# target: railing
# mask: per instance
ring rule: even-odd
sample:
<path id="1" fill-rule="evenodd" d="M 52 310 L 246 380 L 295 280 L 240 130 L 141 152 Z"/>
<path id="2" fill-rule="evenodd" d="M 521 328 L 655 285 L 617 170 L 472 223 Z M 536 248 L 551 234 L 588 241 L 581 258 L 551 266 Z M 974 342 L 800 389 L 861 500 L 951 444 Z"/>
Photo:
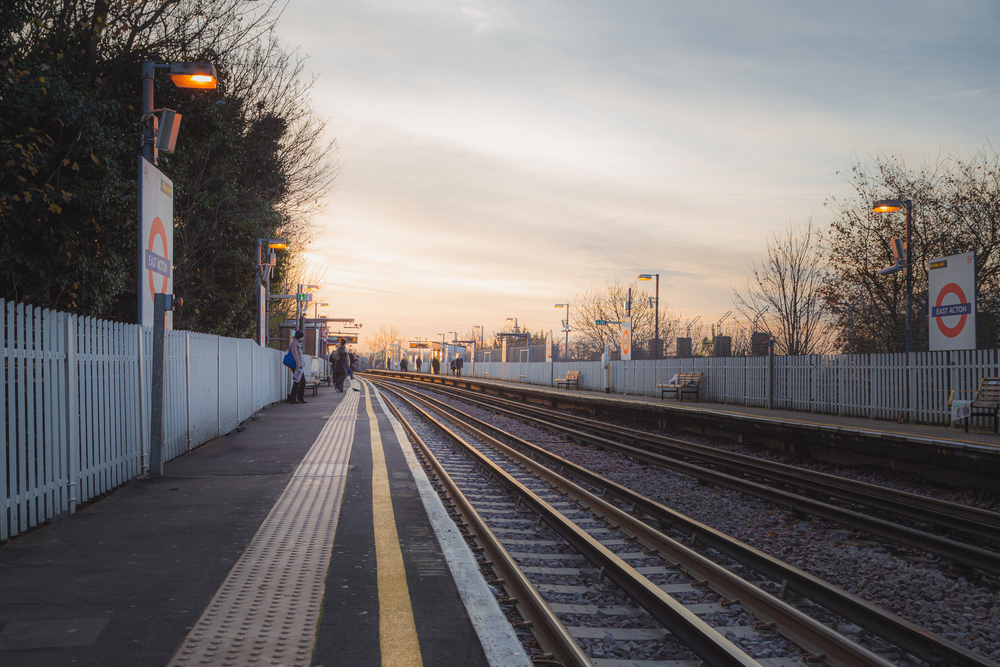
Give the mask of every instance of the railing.
<path id="1" fill-rule="evenodd" d="M 950 424 L 949 395 L 953 390 L 956 399 L 972 399 L 981 377 L 1000 377 L 1000 349 L 880 355 L 826 355 L 671 359 L 611 362 L 608 384 L 600 362 L 478 362 L 464 365 L 463 375 L 550 386 L 569 371 L 580 371 L 580 390 L 603 391 L 607 385 L 612 393 L 632 395 L 660 396 L 655 384 L 681 372 L 704 372 L 699 394 L 702 401 L 768 408 L 769 388 L 771 408 L 891 420 L 896 420 L 901 413 L 920 423 Z"/>
<path id="2" fill-rule="evenodd" d="M 152 329 L 44 310 L 0 300 L 0 346 L 3 350 L 3 382 L 0 386 L 0 429 L 5 445 L 0 451 L 0 540 L 5 540 L 57 516 L 74 512 L 77 507 L 144 473 L 148 457 Z M 281 363 L 283 352 L 260 347 L 253 341 L 171 330 L 165 337 L 165 416 L 164 459 L 170 460 L 207 441 L 231 431 L 257 411 L 287 396 L 290 372 Z M 307 368 L 327 363 L 321 359 L 308 358 Z"/>

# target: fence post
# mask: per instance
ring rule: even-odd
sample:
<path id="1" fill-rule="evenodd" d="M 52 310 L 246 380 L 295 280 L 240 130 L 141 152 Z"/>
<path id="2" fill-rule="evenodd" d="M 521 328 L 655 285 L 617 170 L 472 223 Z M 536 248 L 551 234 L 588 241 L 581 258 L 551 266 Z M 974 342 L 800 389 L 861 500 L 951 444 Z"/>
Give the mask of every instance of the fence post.
<path id="1" fill-rule="evenodd" d="M 138 410 L 140 445 L 140 476 L 148 472 L 148 439 L 149 431 L 147 427 L 145 399 L 146 395 L 145 378 L 145 365 L 144 332 L 141 322 L 137 327 L 138 382 Z"/>
<path id="2" fill-rule="evenodd" d="M 187 417 L 186 422 L 186 428 L 188 451 L 192 450 L 192 443 L 193 441 L 191 423 L 191 411 L 192 407 L 191 394 L 191 360 L 190 331 L 185 331 L 185 382 L 187 407 L 186 412 Z"/>
<path id="3" fill-rule="evenodd" d="M 217 429 L 216 436 L 222 436 L 221 425 L 221 403 L 222 399 L 221 394 L 221 368 L 222 364 L 221 359 L 221 336 L 217 336 L 217 372 L 216 376 L 217 382 Z"/>
<path id="4" fill-rule="evenodd" d="M 773 391 L 772 387 L 773 383 L 774 353 L 773 344 L 774 346 L 774 340 L 768 340 L 768 358 L 766 374 L 766 406 L 768 410 L 773 409 Z"/>
<path id="5" fill-rule="evenodd" d="M 173 296 L 158 293 L 154 295 L 153 314 L 153 340 L 151 374 L 151 399 L 150 434 L 149 474 L 151 479 L 160 478 L 163 473 L 163 462 L 165 370 L 165 312 L 167 308 L 167 299 Z"/>
<path id="6" fill-rule="evenodd" d="M 65 342 L 66 358 L 65 362 L 66 394 L 65 398 L 67 408 L 65 417 L 66 421 L 67 463 L 68 480 L 67 487 L 67 509 L 70 514 L 75 513 L 78 499 L 79 457 L 79 416 L 78 393 L 78 371 L 76 359 L 76 315 L 64 314 L 63 320 L 65 324 Z"/>

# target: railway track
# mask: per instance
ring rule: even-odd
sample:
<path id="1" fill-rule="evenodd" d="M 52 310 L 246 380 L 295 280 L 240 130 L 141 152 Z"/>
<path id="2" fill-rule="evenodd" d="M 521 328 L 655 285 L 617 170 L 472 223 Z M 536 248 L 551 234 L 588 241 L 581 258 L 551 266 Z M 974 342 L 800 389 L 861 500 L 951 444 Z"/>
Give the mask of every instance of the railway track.
<path id="1" fill-rule="evenodd" d="M 966 568 L 975 568 L 994 575 L 1000 575 L 1000 554 L 982 545 L 1000 545 L 1000 514 L 976 508 L 816 472 L 668 437 L 470 391 L 417 382 L 423 387 L 585 443 L 692 476 L 704 482 L 739 491 L 797 512 L 811 515 L 903 544 L 919 551 L 934 554 Z M 980 544 L 971 544 L 929 530 L 974 537 Z M 902 523 L 882 517 L 898 517 L 908 522 Z M 875 512 L 877 517 L 860 510 Z"/>
<path id="2" fill-rule="evenodd" d="M 408 388 L 377 379 L 376 384 L 396 395 L 394 409 L 429 465 L 441 481 L 484 553 L 543 647 L 566 664 L 643 664 L 632 655 L 629 662 L 601 662 L 604 642 L 596 637 L 654 642 L 678 639 L 707 664 L 798 664 L 817 660 L 839 665 L 887 665 L 891 663 L 833 631 L 796 608 L 759 588 L 762 582 L 748 582 L 727 569 L 735 560 L 772 582 L 782 582 L 782 593 L 794 589 L 812 597 L 799 603 L 819 602 L 851 622 L 861 624 L 931 664 L 996 665 L 985 659 L 787 565 L 528 443 Z M 632 513 L 690 531 L 695 541 L 721 555 L 721 564 L 670 538 Z M 734 646 L 779 641 L 781 636 L 795 642 L 777 662 L 755 662 Z M 532 525 L 543 524 L 558 536 L 537 536 Z M 490 490 L 482 486 L 477 470 L 496 482 Z M 605 601 L 610 597 L 624 604 L 587 604 L 591 598 Z M 732 628 L 709 626 L 731 623 L 734 616 L 744 622 Z M 576 583 L 554 583 L 560 576 L 576 578 Z M 764 628 L 773 628 L 777 636 L 761 637 Z M 614 583 L 621 592 L 598 590 Z M 692 612 L 675 598 L 697 605 Z M 591 655 L 580 655 L 581 645 L 589 648 Z M 425 437 L 431 425 L 436 435 Z M 622 628 L 623 623 L 641 627 Z"/>

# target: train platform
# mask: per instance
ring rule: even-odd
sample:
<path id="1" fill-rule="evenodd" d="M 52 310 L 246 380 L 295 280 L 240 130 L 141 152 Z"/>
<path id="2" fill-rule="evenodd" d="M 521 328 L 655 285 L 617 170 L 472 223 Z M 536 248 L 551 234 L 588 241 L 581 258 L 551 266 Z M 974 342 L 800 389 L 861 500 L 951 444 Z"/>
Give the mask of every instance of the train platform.
<path id="1" fill-rule="evenodd" d="M 706 434 L 730 437 L 741 442 L 758 442 L 790 453 L 843 464 L 873 464 L 919 473 L 946 484 L 1000 487 L 1000 434 L 972 428 L 968 434 L 959 426 L 912 424 L 845 416 L 694 401 L 689 398 L 682 402 L 672 398 L 567 389 L 472 377 L 389 372 L 393 375 L 476 388 L 528 402 L 600 412 L 641 416 L 659 423 Z"/>
<path id="2" fill-rule="evenodd" d="M 335 665 L 530 665 L 459 533 L 421 469 L 400 427 L 371 385 L 357 378 L 345 393 L 324 389 L 305 405 L 275 404 L 241 432 L 217 439 L 165 465 L 163 478 L 133 481 L 70 516 L 0 546 L 0 664 L 37 666 L 264 665 L 328 667 Z"/>

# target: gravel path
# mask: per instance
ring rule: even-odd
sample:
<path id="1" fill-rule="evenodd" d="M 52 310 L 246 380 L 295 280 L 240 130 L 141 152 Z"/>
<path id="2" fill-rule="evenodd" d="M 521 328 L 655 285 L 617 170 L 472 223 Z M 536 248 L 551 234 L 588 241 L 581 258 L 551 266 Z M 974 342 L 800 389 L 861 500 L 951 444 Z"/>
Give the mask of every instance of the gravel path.
<path id="1" fill-rule="evenodd" d="M 664 469 L 640 464 L 623 456 L 574 444 L 565 439 L 456 400 L 432 394 L 439 399 L 653 499 L 819 577 L 992 660 L 1000 662 L 1000 583 L 995 577 L 961 576 L 942 563 L 907 561 L 867 536 L 831 524 L 792 516 L 783 509 L 742 494 L 699 483 L 694 478 Z M 700 437 L 688 433 L 657 430 L 661 434 L 711 446 L 934 497 L 1000 512 L 1000 496 L 980 489 L 950 489 L 931 484 L 923 478 L 870 467 L 844 468 L 821 463 L 794 461 L 765 448 L 736 444 L 728 440 Z M 918 659 L 894 653 L 885 643 L 852 624 L 830 622 L 843 632 L 904 667 L 923 665 Z"/>

